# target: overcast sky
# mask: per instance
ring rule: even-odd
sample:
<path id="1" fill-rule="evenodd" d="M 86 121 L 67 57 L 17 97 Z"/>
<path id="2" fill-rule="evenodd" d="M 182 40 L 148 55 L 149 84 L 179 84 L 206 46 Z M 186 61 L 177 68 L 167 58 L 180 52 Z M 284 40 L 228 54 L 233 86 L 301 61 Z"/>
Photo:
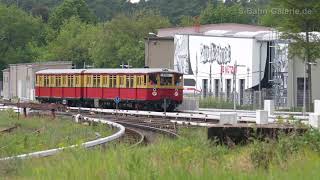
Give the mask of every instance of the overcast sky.
<path id="1" fill-rule="evenodd" d="M 133 3 L 135 3 L 141 1 L 139 0 L 129 0 Z"/>

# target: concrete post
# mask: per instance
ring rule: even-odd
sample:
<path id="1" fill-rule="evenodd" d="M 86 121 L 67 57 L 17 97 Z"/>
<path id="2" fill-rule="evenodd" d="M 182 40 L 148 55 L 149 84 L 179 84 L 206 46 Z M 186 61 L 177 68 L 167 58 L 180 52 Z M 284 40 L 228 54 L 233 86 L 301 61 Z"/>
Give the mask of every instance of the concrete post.
<path id="1" fill-rule="evenodd" d="M 219 123 L 220 125 L 229 124 L 233 125 L 237 124 L 237 113 L 220 113 L 220 119 Z"/>
<path id="2" fill-rule="evenodd" d="M 274 106 L 274 101 L 272 100 L 265 100 L 264 103 L 264 110 L 267 111 L 268 111 L 268 115 L 270 116 L 274 114 L 275 107 Z"/>
<path id="3" fill-rule="evenodd" d="M 256 124 L 268 124 L 268 111 L 262 110 L 257 110 L 256 113 Z"/>
<path id="4" fill-rule="evenodd" d="M 309 116 L 309 125 L 313 127 L 314 128 L 319 128 L 320 126 L 320 114 L 314 113 L 310 113 Z"/>
<path id="5" fill-rule="evenodd" d="M 314 100 L 314 113 L 320 114 L 320 100 Z"/>

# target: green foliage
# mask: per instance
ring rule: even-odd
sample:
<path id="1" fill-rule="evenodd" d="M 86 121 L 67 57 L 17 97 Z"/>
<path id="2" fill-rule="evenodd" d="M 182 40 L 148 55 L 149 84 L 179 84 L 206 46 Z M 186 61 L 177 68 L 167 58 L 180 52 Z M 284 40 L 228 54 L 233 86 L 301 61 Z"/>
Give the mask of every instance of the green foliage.
<path id="1" fill-rule="evenodd" d="M 62 4 L 55 8 L 51 15 L 50 14 L 49 22 L 50 26 L 58 31 L 62 25 L 63 25 L 65 21 L 72 17 L 77 17 L 83 22 L 88 23 L 92 23 L 96 22 L 96 18 L 89 8 L 85 1 L 83 0 L 65 0 Z"/>
<path id="2" fill-rule="evenodd" d="M 76 149 L 72 151 L 68 151 L 52 157 L 40 159 L 32 159 L 24 161 L 14 161 L 5 168 L 6 172 L 5 177 L 11 177 L 27 179 L 49 179 L 53 177 L 57 179 L 100 179 L 212 179 L 212 177 L 219 179 L 299 179 L 303 178 L 308 179 L 318 179 L 317 170 L 320 166 L 320 156 L 318 152 L 310 149 L 310 145 L 302 142 L 312 143 L 312 141 L 318 144 L 320 140 L 314 139 L 314 135 L 308 134 L 301 136 L 292 135 L 290 136 L 282 136 L 276 141 L 256 141 L 252 144 L 245 146 L 239 146 L 229 150 L 227 147 L 214 144 L 206 139 L 207 130 L 200 128 L 181 129 L 182 138 L 174 140 L 167 138 L 159 138 L 152 145 L 129 148 L 125 145 L 110 146 L 106 151 L 102 148 L 98 148 L 88 151 L 81 149 Z M 319 132 L 312 132 L 318 134 L 315 136 L 319 137 Z"/>
<path id="3" fill-rule="evenodd" d="M 19 154 L 26 153 L 71 145 L 75 144 L 79 144 L 96 138 L 95 132 L 99 132 L 103 136 L 107 136 L 112 134 L 112 130 L 102 125 L 86 127 L 82 125 L 73 123 L 70 119 L 59 119 L 53 120 L 45 117 L 41 117 L 29 118 L 26 119 L 22 117 L 18 118 L 16 114 L 14 115 L 12 111 L 2 112 L 0 114 L 1 118 L 0 125 L 1 128 L 7 128 L 19 124 L 18 128 L 9 133 L 2 133 L 0 137 L 0 158 Z"/>
<path id="4" fill-rule="evenodd" d="M 77 68 L 82 68 L 84 63 L 89 64 L 93 64 L 93 59 L 90 53 L 91 53 L 92 49 L 96 48 L 96 44 L 103 32 L 102 26 L 100 25 L 87 24 L 83 22 L 78 18 L 73 17 L 66 21 L 65 21 L 55 39 L 52 40 L 46 47 L 41 49 L 42 54 L 40 55 L 40 59 L 47 60 L 64 60 L 73 61 Z"/>
<path id="5" fill-rule="evenodd" d="M 190 26 L 191 26 L 195 25 L 196 21 L 195 17 L 187 16 L 181 16 L 179 25 L 183 27 Z"/>
<path id="6" fill-rule="evenodd" d="M 227 109 L 233 109 L 234 107 L 234 105 L 232 101 L 227 101 L 223 99 L 212 97 L 205 97 L 200 99 L 199 104 L 200 108 L 210 108 Z M 252 110 L 255 108 L 251 105 L 237 105 L 237 109 L 248 110 Z"/>
<path id="7" fill-rule="evenodd" d="M 148 34 L 150 32 L 155 32 L 157 28 L 168 27 L 170 24 L 167 18 L 162 17 L 157 13 L 152 13 L 154 12 L 143 10 L 145 11 L 139 11 L 134 13 L 130 16 L 120 15 L 114 18 L 110 22 L 103 24 L 104 30 L 99 36 L 99 39 L 95 45 L 95 48 L 93 49 L 91 54 L 94 60 L 95 64 L 99 67 L 119 67 L 120 64 L 129 62 L 134 67 L 144 67 L 144 39 Z"/>
<path id="8" fill-rule="evenodd" d="M 7 7 L 1 4 L 0 5 L 0 58 L 1 56 L 0 65 L 0 69 L 3 69 L 10 63 L 29 62 L 36 59 L 36 54 L 33 50 L 33 46 L 39 46 L 44 45 L 45 41 L 46 31 L 45 33 L 46 28 L 39 18 L 35 18 L 23 11 L 13 6 Z"/>
<path id="9" fill-rule="evenodd" d="M 284 32 L 282 36 L 285 38 L 293 40 L 290 46 L 290 52 L 291 56 L 298 56 L 309 61 L 314 61 L 320 57 L 320 39 L 315 35 L 309 32 L 316 31 L 320 31 L 320 25 L 319 21 L 320 17 L 320 2 L 317 0 L 311 0 L 307 2 L 302 2 L 298 0 L 286 1 L 288 0 L 273 0 L 269 7 L 268 13 L 262 19 L 262 24 L 265 25 L 277 27 L 281 32 Z M 280 10 L 295 10 L 288 13 L 274 10 L 277 8 Z M 306 38 L 306 32 L 309 36 L 309 39 Z M 301 32 L 305 32 L 305 34 L 300 34 Z"/>
<path id="10" fill-rule="evenodd" d="M 200 16 L 200 20 L 201 24 L 205 24 L 226 23 L 235 23 L 250 24 L 253 22 L 248 14 L 244 13 L 243 8 L 240 4 L 233 4 L 228 6 L 228 5 L 222 3 L 218 3 L 217 5 L 210 4 L 201 12 Z"/>

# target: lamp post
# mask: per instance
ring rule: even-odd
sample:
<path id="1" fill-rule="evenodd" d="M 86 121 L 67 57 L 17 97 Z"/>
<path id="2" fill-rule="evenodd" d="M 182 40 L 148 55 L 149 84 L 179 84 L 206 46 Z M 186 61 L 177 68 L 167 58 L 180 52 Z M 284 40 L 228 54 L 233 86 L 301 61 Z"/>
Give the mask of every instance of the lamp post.
<path id="1" fill-rule="evenodd" d="M 233 71 L 233 95 L 234 107 L 234 111 L 236 111 L 236 100 L 237 102 L 236 93 L 236 78 L 237 80 L 236 75 L 237 67 L 245 67 L 245 65 L 239 65 L 238 66 L 237 61 L 235 61 Z"/>
<path id="2" fill-rule="evenodd" d="M 303 113 L 302 111 L 303 115 L 304 116 L 305 116 L 306 110 L 306 65 L 316 65 L 317 63 L 312 62 L 308 62 L 304 61 L 304 67 L 303 65 L 304 69 L 304 84 L 303 99 L 303 109 L 302 107 Z M 310 70 L 311 72 L 311 69 Z M 309 100 L 310 102 L 310 99 Z"/>

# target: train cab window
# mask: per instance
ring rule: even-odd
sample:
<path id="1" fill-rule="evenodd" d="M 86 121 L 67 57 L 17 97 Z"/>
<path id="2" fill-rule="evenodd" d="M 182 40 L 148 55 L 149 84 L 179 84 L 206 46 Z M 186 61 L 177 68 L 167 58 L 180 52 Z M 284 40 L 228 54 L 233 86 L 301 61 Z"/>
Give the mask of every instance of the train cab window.
<path id="1" fill-rule="evenodd" d="M 157 83 L 157 74 L 150 74 L 149 77 L 149 84 L 152 85 L 156 85 Z"/>
<path id="2" fill-rule="evenodd" d="M 111 88 L 115 88 L 116 86 L 116 76 L 114 75 L 110 75 L 109 78 L 110 78 L 109 81 L 109 87 Z"/>
<path id="3" fill-rule="evenodd" d="M 125 76 L 124 75 L 120 75 L 119 78 L 119 87 L 123 88 L 126 87 L 125 80 Z"/>
<path id="4" fill-rule="evenodd" d="M 93 87 L 100 87 L 100 75 L 93 75 Z"/>
<path id="5" fill-rule="evenodd" d="M 172 85 L 173 79 L 173 74 L 168 74 L 162 73 L 164 74 L 160 74 L 160 85 L 165 86 L 167 86 Z"/>
<path id="6" fill-rule="evenodd" d="M 182 75 L 180 75 L 176 74 L 174 77 L 174 85 L 177 86 L 182 86 Z"/>
<path id="7" fill-rule="evenodd" d="M 74 86 L 73 82 L 74 84 L 74 76 L 72 75 L 68 75 L 67 79 L 68 77 L 67 86 L 69 87 L 73 87 Z"/>
<path id="8" fill-rule="evenodd" d="M 61 76 L 56 76 L 55 79 L 56 77 L 55 86 L 57 87 L 61 87 Z"/>

